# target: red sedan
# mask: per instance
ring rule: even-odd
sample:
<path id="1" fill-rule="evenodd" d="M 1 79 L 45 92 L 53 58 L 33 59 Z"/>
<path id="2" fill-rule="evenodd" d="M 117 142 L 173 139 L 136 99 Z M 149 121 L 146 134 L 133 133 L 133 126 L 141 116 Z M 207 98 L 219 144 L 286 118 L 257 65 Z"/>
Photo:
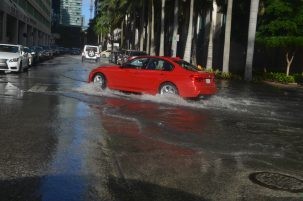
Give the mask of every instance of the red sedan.
<path id="1" fill-rule="evenodd" d="M 140 56 L 128 61 L 120 66 L 105 66 L 99 67 L 91 71 L 89 77 L 88 81 L 97 84 L 103 89 L 107 87 L 111 89 L 132 92 L 136 92 L 150 94 L 154 95 L 159 94 L 176 94 L 186 98 L 195 98 L 201 96 L 206 96 L 215 94 L 217 91 L 216 85 L 214 81 L 214 74 L 208 72 L 200 71 L 197 67 L 178 58 L 165 57 L 145 56 Z"/>

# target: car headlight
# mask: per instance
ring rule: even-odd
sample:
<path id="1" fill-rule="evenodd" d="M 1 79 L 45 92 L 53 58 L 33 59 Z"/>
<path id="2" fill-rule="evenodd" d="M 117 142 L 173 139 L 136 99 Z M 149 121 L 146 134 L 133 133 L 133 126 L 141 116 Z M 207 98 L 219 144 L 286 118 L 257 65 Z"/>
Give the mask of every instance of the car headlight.
<path id="1" fill-rule="evenodd" d="M 19 60 L 19 58 L 12 58 L 14 59 L 10 59 L 9 62 L 18 62 Z"/>

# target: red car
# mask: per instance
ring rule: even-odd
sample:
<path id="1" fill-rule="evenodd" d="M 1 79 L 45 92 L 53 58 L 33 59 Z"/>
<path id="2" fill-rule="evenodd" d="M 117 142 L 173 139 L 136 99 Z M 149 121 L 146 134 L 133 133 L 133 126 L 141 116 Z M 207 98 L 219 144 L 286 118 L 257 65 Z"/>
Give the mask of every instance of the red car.
<path id="1" fill-rule="evenodd" d="M 215 94 L 217 91 L 216 85 L 214 79 L 214 74 L 212 73 L 201 71 L 195 66 L 179 58 L 147 56 L 140 56 L 126 62 L 120 66 L 105 66 L 99 67 L 91 71 L 89 77 L 89 82 L 93 82 L 99 85 L 103 89 L 107 87 L 111 89 L 132 92 L 136 92 L 150 94 L 154 95 L 159 94 L 176 94 L 185 98 L 195 98 L 201 96 L 206 96 Z"/>

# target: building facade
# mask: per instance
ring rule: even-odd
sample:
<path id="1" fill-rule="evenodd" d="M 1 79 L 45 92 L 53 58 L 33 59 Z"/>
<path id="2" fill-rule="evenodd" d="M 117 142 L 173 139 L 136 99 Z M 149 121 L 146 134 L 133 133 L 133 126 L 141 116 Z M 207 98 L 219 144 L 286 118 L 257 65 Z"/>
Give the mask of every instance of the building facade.
<path id="1" fill-rule="evenodd" d="M 95 0 L 94 4 L 95 8 L 95 14 L 94 12 L 95 17 L 99 15 L 100 11 L 100 6 L 101 4 L 100 0 Z"/>
<path id="2" fill-rule="evenodd" d="M 0 13 L 0 42 L 2 43 L 19 44 L 28 46 L 39 45 L 49 45 L 52 43 L 51 28 L 51 0 L 1 0 Z"/>
<path id="3" fill-rule="evenodd" d="M 67 26 L 82 26 L 82 0 L 61 0 L 60 3 L 60 24 Z"/>

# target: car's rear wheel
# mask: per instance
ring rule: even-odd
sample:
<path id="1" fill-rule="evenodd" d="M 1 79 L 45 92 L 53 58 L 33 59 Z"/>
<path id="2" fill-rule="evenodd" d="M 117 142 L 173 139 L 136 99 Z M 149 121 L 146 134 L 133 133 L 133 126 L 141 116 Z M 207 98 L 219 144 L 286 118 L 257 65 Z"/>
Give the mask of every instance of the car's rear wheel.
<path id="1" fill-rule="evenodd" d="M 104 75 L 100 73 L 98 73 L 94 76 L 93 81 L 94 84 L 102 89 L 105 89 L 106 87 L 106 79 Z"/>
<path id="2" fill-rule="evenodd" d="M 169 94 L 178 95 L 179 93 L 177 88 L 174 84 L 170 83 L 165 83 L 161 85 L 160 88 L 159 92 L 161 95 L 165 95 Z"/>

